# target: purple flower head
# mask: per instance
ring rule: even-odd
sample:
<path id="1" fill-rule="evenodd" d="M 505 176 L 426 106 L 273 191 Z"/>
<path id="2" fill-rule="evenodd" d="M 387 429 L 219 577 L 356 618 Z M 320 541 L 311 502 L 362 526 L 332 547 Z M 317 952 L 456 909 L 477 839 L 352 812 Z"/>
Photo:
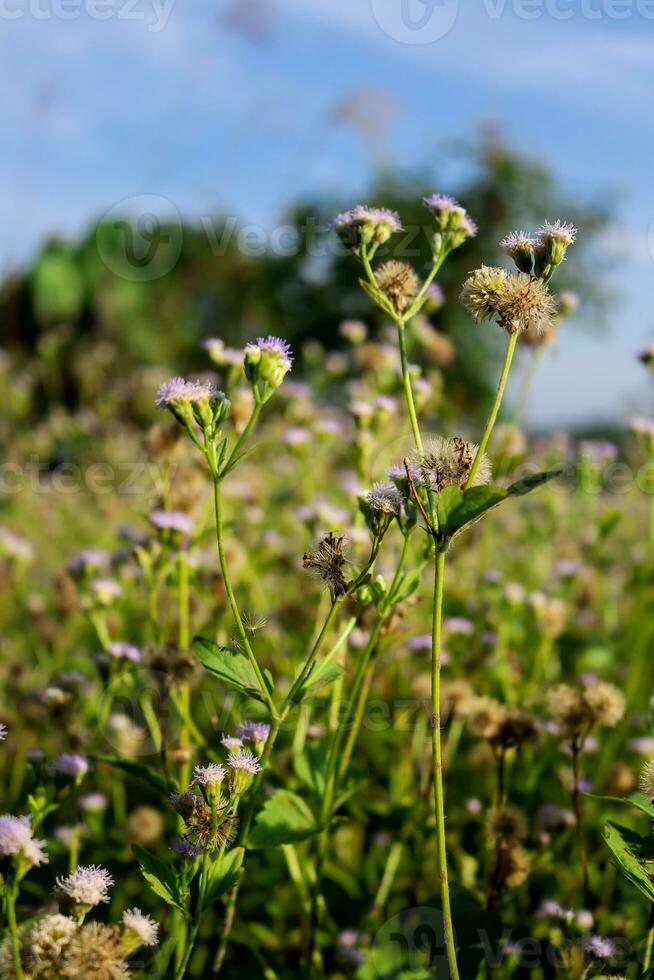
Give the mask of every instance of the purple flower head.
<path id="1" fill-rule="evenodd" d="M 284 360 L 288 371 L 290 370 L 293 360 L 290 344 L 283 339 L 269 334 L 267 337 L 258 337 L 255 344 L 250 343 L 245 346 L 251 348 L 255 346 L 263 353 L 268 353 L 273 354 Z"/>
<path id="2" fill-rule="evenodd" d="M 362 239 L 367 243 L 374 241 L 381 245 L 388 240 L 392 234 L 404 230 L 399 216 L 396 212 L 386 208 L 377 208 L 359 205 L 350 210 L 339 214 L 332 223 L 332 228 L 337 231 L 346 245 L 357 250 Z"/>
<path id="3" fill-rule="evenodd" d="M 251 741 L 257 743 L 266 743 L 270 732 L 270 725 L 262 722 L 249 721 L 245 721 L 238 726 L 237 733 L 238 738 L 242 740 Z"/>
<path id="4" fill-rule="evenodd" d="M 113 878 L 107 870 L 96 865 L 78 866 L 72 873 L 65 877 L 57 877 L 56 882 L 57 890 L 69 898 L 78 905 L 92 907 L 109 901 L 109 889 L 114 883 Z"/>
<path id="5" fill-rule="evenodd" d="M 562 222 L 559 218 L 553 223 L 548 221 L 544 222 L 538 232 L 540 240 L 544 242 L 550 239 L 559 241 L 567 246 L 571 245 L 575 242 L 577 234 L 577 230 L 573 224 L 568 222 Z"/>
<path id="6" fill-rule="evenodd" d="M 149 518 L 152 524 L 160 530 L 171 530 L 186 535 L 190 535 L 193 530 L 193 523 L 190 517 L 186 513 L 179 511 L 174 511 L 156 510 L 151 513 Z"/>
<path id="7" fill-rule="evenodd" d="M 127 642 L 121 641 L 116 641 L 108 643 L 107 651 L 112 658 L 119 660 L 128 660 L 134 663 L 139 663 L 142 659 L 142 654 L 140 649 L 136 646 Z"/>
<path id="8" fill-rule="evenodd" d="M 251 775 L 254 775 L 261 771 L 261 766 L 258 758 L 253 753 L 246 749 L 243 749 L 231 755 L 228 761 L 229 766 L 233 770 L 244 772 Z"/>
<path id="9" fill-rule="evenodd" d="M 0 856 L 7 857 L 21 856 L 33 866 L 38 866 L 49 862 L 45 852 L 46 842 L 34 839 L 29 816 L 16 817 L 11 815 L 1 815 L 0 820 Z"/>
<path id="10" fill-rule="evenodd" d="M 193 843 L 182 837 L 173 840 L 172 845 L 172 850 L 179 856 L 190 859 L 196 858 L 202 854 L 202 849 L 199 844 Z"/>
<path id="11" fill-rule="evenodd" d="M 66 566 L 66 570 L 72 575 L 78 575 L 106 567 L 108 563 L 108 556 L 107 552 L 101 549 L 93 549 L 84 549 L 70 559 Z"/>
<path id="12" fill-rule="evenodd" d="M 259 337 L 256 341 L 246 344 L 244 352 L 244 369 L 246 377 L 254 384 L 264 382 L 272 388 L 278 388 L 282 383 L 287 373 L 291 370 L 293 359 L 290 346 L 286 341 L 281 338 L 270 335 L 266 337 Z"/>
<path id="13" fill-rule="evenodd" d="M 87 759 L 81 755 L 75 754 L 64 753 L 51 762 L 48 767 L 50 772 L 57 775 L 62 775 L 74 778 L 83 777 L 88 771 L 90 767 Z"/>
<path id="14" fill-rule="evenodd" d="M 584 941 L 584 947 L 587 953 L 592 957 L 596 959 L 609 959 L 616 955 L 616 944 L 610 939 L 601 937 L 597 935 L 590 935 Z"/>
<path id="15" fill-rule="evenodd" d="M 224 748 L 229 752 L 237 751 L 243 747 L 243 743 L 242 739 L 224 734 L 221 738 L 221 742 Z"/>
<path id="16" fill-rule="evenodd" d="M 191 785 L 214 786 L 222 784 L 227 774 L 225 767 L 217 763 L 210 763 L 206 766 L 196 766 L 194 769 L 194 778 Z"/>
<path id="17" fill-rule="evenodd" d="M 440 214 L 445 211 L 450 211 L 457 209 L 464 210 L 456 199 L 450 195 L 435 193 L 427 197 L 423 198 L 423 203 L 428 209 L 437 214 Z"/>
<path id="18" fill-rule="evenodd" d="M 552 899 L 547 899 L 542 901 L 536 913 L 536 918 L 540 919 L 547 918 L 553 918 L 558 919 L 564 917 L 564 911 L 560 903 Z"/>
<path id="19" fill-rule="evenodd" d="M 469 636 L 473 634 L 475 628 L 473 623 L 468 619 L 464 617 L 447 617 L 443 623 L 444 628 L 451 633 L 461 635 Z"/>
<path id="20" fill-rule="evenodd" d="M 156 406 L 169 408 L 183 402 L 195 403 L 202 401 L 209 401 L 217 397 L 224 397 L 223 393 L 218 391 L 212 385 L 198 381 L 189 381 L 181 377 L 176 377 L 163 383 L 159 386 L 155 402 Z"/>

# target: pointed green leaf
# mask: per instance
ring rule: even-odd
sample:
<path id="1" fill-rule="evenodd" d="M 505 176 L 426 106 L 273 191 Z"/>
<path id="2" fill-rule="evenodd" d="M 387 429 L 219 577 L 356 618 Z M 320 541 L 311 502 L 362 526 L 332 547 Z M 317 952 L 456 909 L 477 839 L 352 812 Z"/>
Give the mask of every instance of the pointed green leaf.
<path id="1" fill-rule="evenodd" d="M 447 486 L 436 495 L 436 501 L 437 515 L 439 526 L 445 535 L 446 531 L 442 530 L 448 526 L 452 514 L 461 504 L 463 497 L 463 493 L 459 487 L 453 486 Z"/>
<path id="2" fill-rule="evenodd" d="M 520 496 L 529 493 L 560 475 L 562 472 L 561 468 L 534 474 L 530 474 L 511 485 L 508 489 L 507 496 Z"/>
<path id="3" fill-rule="evenodd" d="M 141 873 L 156 895 L 163 899 L 166 903 L 185 913 L 185 910 L 174 870 L 152 854 L 137 844 L 133 844 L 133 851 L 139 865 Z"/>
<path id="4" fill-rule="evenodd" d="M 609 821 L 604 830 L 604 838 L 618 866 L 627 879 L 647 897 L 650 901 L 654 901 L 654 885 L 652 881 L 651 872 L 654 868 L 654 844 L 651 838 L 644 838 L 630 830 L 614 823 Z"/>
<path id="5" fill-rule="evenodd" d="M 226 647 L 221 646 L 210 640 L 202 637 L 195 637 L 192 644 L 194 651 L 207 671 L 244 695 L 259 700 L 264 700 L 254 670 L 247 657 Z"/>
<path id="6" fill-rule="evenodd" d="M 329 751 L 328 739 L 306 742 L 303 752 L 294 755 L 293 760 L 294 769 L 297 776 L 312 793 L 318 801 L 322 801 L 324 795 Z"/>
<path id="7" fill-rule="evenodd" d="M 584 794 L 590 798 L 617 804 L 632 806 L 654 819 L 654 805 L 647 797 L 640 793 L 634 792 L 624 797 L 590 794 Z"/>
<path id="8" fill-rule="evenodd" d="M 445 529 L 448 536 L 452 536 L 478 520 L 487 511 L 507 498 L 507 490 L 501 486 L 492 486 L 485 486 L 473 487 L 463 492 L 461 502 L 450 515 Z"/>
<path id="9" fill-rule="evenodd" d="M 302 841 L 319 830 L 312 812 L 302 798 L 287 790 L 280 789 L 266 802 L 257 817 L 249 841 L 249 845 L 253 850 Z"/>
<path id="10" fill-rule="evenodd" d="M 215 901 L 230 891 L 235 884 L 239 881 L 241 868 L 245 852 L 244 847 L 236 847 L 214 862 L 208 873 L 206 899 L 207 904 Z"/>

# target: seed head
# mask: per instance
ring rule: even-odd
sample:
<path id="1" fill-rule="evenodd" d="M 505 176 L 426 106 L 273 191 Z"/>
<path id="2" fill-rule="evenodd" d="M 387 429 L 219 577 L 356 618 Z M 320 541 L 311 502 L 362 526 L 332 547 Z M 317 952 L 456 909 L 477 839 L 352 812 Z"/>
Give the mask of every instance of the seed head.
<path id="1" fill-rule="evenodd" d="M 466 713 L 468 726 L 472 734 L 477 737 L 489 740 L 495 739 L 501 730 L 501 726 L 506 716 L 506 709 L 500 702 L 490 696 L 482 696 L 472 700 L 468 705 Z"/>
<path id="2" fill-rule="evenodd" d="M 612 684 L 604 682 L 598 682 L 585 689 L 583 697 L 595 723 L 607 727 L 613 727 L 621 721 L 625 713 L 625 698 L 621 691 Z"/>
<path id="3" fill-rule="evenodd" d="M 47 977 L 55 977 L 57 968 L 63 952 L 79 929 L 76 922 L 70 917 L 59 914 L 53 914 L 45 916 L 36 923 L 29 932 L 25 943 L 29 958 L 27 966 L 31 975 Z"/>
<path id="4" fill-rule="evenodd" d="M 522 272 L 508 273 L 499 268 L 483 266 L 466 279 L 461 295 L 461 301 L 476 321 L 494 320 L 509 333 L 529 331 L 540 333 L 552 327 L 558 315 L 557 303 L 547 287 L 542 281 Z"/>
<path id="5" fill-rule="evenodd" d="M 490 812 L 487 819 L 486 829 L 490 837 L 502 846 L 507 846 L 524 840 L 527 835 L 527 826 L 524 814 L 516 808 L 509 806 L 505 806 Z"/>
<path id="6" fill-rule="evenodd" d="M 399 516 L 402 508 L 402 496 L 398 488 L 394 483 L 386 482 L 377 482 L 373 486 L 366 494 L 366 500 L 371 509 L 388 515 Z"/>
<path id="7" fill-rule="evenodd" d="M 439 437 L 427 441 L 424 454 L 416 459 L 425 481 L 434 491 L 439 492 L 447 486 L 458 486 L 463 488 L 467 481 L 479 447 L 458 437 L 450 439 Z M 476 486 L 488 484 L 492 477 L 490 462 L 485 454 L 481 458 L 473 483 Z"/>
<path id="8" fill-rule="evenodd" d="M 320 540 L 317 552 L 305 552 L 303 558 L 303 567 L 315 571 L 320 577 L 329 586 L 333 599 L 343 595 L 347 592 L 347 584 L 344 574 L 344 568 L 346 564 L 346 559 L 344 555 L 344 538 L 335 536 L 331 531 Z"/>
<path id="9" fill-rule="evenodd" d="M 375 272 L 375 279 L 380 290 L 390 303 L 395 312 L 401 314 L 407 309 L 417 293 L 419 286 L 419 279 L 412 267 L 406 263 L 395 260 L 389 260 L 380 266 Z"/>
<path id="10" fill-rule="evenodd" d="M 98 922 L 92 922 L 77 931 L 66 948 L 59 976 L 71 980 L 80 980 L 86 978 L 97 980 L 127 980 L 131 975 L 124 958 L 125 954 L 118 929 Z"/>
<path id="11" fill-rule="evenodd" d="M 137 945 L 130 941 L 130 950 L 142 945 L 149 946 L 153 946 L 157 944 L 159 926 L 153 919 L 143 913 L 137 907 L 125 911 L 122 916 L 122 921 L 125 931 L 132 934 L 131 937 Z"/>

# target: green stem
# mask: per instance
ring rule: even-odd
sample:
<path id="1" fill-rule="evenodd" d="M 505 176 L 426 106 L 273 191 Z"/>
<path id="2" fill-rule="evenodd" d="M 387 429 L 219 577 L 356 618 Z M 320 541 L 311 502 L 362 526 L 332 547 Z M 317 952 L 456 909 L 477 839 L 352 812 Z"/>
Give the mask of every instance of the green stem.
<path id="1" fill-rule="evenodd" d="M 237 440 L 225 464 L 221 468 L 221 475 L 228 471 L 233 463 L 242 447 L 248 439 L 250 433 L 256 422 L 263 407 L 263 403 L 257 400 L 254 406 L 249 419 Z"/>
<path id="2" fill-rule="evenodd" d="M 221 495 L 221 481 L 211 466 L 214 473 L 214 499 L 216 526 L 216 534 L 221 572 L 232 613 L 239 636 L 256 677 L 262 694 L 272 717 L 277 719 L 277 710 L 269 691 L 263 675 L 249 641 L 238 606 L 235 594 L 232 587 L 224 547 L 223 524 L 223 515 Z"/>
<path id="3" fill-rule="evenodd" d="M 472 485 L 485 452 L 499 412 L 505 389 L 518 338 L 520 332 L 515 332 L 510 334 L 502 370 L 493 405 L 484 430 L 481 441 L 465 486 L 466 490 Z"/>
<path id="4" fill-rule="evenodd" d="M 445 831 L 445 819 L 441 733 L 440 685 L 441 679 L 441 631 L 445 562 L 445 552 L 438 552 L 436 556 L 434 581 L 432 627 L 432 718 L 433 782 L 439 878 L 442 908 L 444 941 L 449 964 L 451 980 L 459 980 L 450 902 Z"/>
<path id="5" fill-rule="evenodd" d="M 17 892 L 17 886 L 13 884 L 7 889 L 6 898 L 6 908 L 7 922 L 11 940 L 12 953 L 15 975 L 18 980 L 23 980 L 24 976 L 21 960 L 20 945 L 15 909 L 15 904 Z"/>
<path id="6" fill-rule="evenodd" d="M 408 414 L 415 444 L 419 454 L 422 455 L 424 450 L 417 417 L 410 375 L 407 351 L 406 338 L 406 326 L 404 320 L 398 319 L 397 324 L 402 376 L 403 383 Z"/>

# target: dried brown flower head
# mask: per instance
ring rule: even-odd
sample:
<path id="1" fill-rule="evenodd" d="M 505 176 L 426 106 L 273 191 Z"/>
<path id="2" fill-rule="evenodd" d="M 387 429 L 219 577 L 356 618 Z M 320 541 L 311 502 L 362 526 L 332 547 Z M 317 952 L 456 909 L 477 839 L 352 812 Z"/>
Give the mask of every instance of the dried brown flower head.
<path id="1" fill-rule="evenodd" d="M 504 716 L 500 724 L 498 733 L 493 740 L 500 744 L 505 748 L 515 747 L 536 741 L 538 737 L 538 729 L 537 722 L 533 715 L 515 706 L 505 708 Z"/>
<path id="2" fill-rule="evenodd" d="M 230 801 L 221 795 L 213 805 L 209 805 L 201 795 L 189 791 L 171 796 L 171 805 L 182 817 L 186 825 L 186 839 L 192 843 L 198 844 L 204 849 L 213 851 L 229 843 L 235 838 L 238 827 L 238 818 L 229 813 Z"/>
<path id="3" fill-rule="evenodd" d="M 488 816 L 486 826 L 488 835 L 501 846 L 508 846 L 523 840 L 527 835 L 527 825 L 525 817 L 521 811 L 511 806 L 505 806 L 492 811 Z"/>
<path id="4" fill-rule="evenodd" d="M 438 437 L 427 441 L 424 453 L 416 460 L 426 482 L 437 492 L 448 486 L 457 486 L 463 488 L 469 476 L 478 449 L 477 445 L 467 442 L 459 437 L 449 439 Z M 492 477 L 490 463 L 485 453 L 480 462 L 473 482 L 475 486 L 487 484 Z"/>
<path id="5" fill-rule="evenodd" d="M 614 685 L 604 682 L 599 682 L 588 687 L 584 692 L 584 700 L 592 715 L 595 723 L 608 727 L 614 727 L 625 715 L 625 698 L 621 691 Z"/>
<path id="6" fill-rule="evenodd" d="M 593 719 L 589 709 L 580 691 L 566 684 L 558 684 L 546 694 L 547 709 L 550 716 L 555 722 L 564 736 L 576 737 L 589 730 L 593 723 Z"/>
<path id="7" fill-rule="evenodd" d="M 502 851 L 502 868 L 503 880 L 505 887 L 510 888 L 520 887 L 528 878 L 530 867 L 530 861 L 528 853 L 520 845 L 516 845 Z"/>
<path id="8" fill-rule="evenodd" d="M 508 273 L 501 268 L 482 266 L 466 280 L 461 295 L 461 301 L 476 321 L 494 320 L 509 333 L 529 331 L 539 333 L 549 330 L 555 322 L 558 315 L 558 307 L 556 301 L 543 281 L 522 272 Z"/>
<path id="9" fill-rule="evenodd" d="M 470 684 L 463 679 L 456 679 L 443 684 L 441 690 L 441 695 L 442 711 L 444 718 L 454 717 L 465 715 L 470 704 L 474 699 L 474 693 Z"/>
<path id="10" fill-rule="evenodd" d="M 412 267 L 405 263 L 394 260 L 388 260 L 375 271 L 375 279 L 380 290 L 389 301 L 394 310 L 400 314 L 406 311 L 411 302 L 416 296 L 419 286 L 419 279 Z"/>
<path id="11" fill-rule="evenodd" d="M 496 739 L 500 732 L 503 723 L 506 717 L 506 709 L 500 702 L 490 696 L 484 696 L 474 699 L 467 707 L 467 724 L 470 731 L 475 737 L 491 740 Z"/>
<path id="12" fill-rule="evenodd" d="M 344 595 L 347 590 L 347 584 L 344 574 L 344 568 L 346 564 L 346 559 L 344 553 L 344 536 L 337 537 L 334 533 L 330 532 L 320 540 L 317 552 L 305 552 L 303 558 L 303 567 L 317 572 L 321 579 L 328 584 L 333 599 Z"/>

